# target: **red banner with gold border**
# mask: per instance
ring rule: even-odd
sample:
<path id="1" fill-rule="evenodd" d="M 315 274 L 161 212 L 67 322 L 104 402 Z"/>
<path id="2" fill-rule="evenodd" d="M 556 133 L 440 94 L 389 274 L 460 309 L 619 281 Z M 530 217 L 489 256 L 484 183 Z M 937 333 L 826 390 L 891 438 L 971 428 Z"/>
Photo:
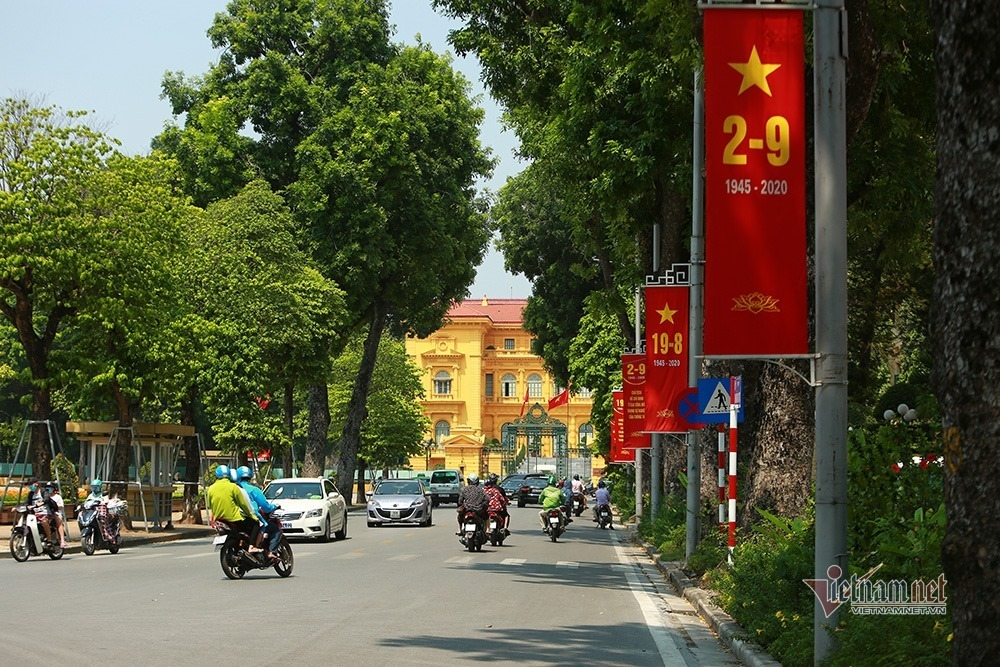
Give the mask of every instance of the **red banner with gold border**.
<path id="1" fill-rule="evenodd" d="M 686 432 L 689 427 L 679 413 L 679 402 L 688 388 L 689 286 L 647 286 L 645 290 L 646 371 L 645 398 L 646 403 L 645 430 L 651 432 Z"/>
<path id="2" fill-rule="evenodd" d="M 644 389 L 646 385 L 647 366 L 645 356 L 641 354 L 627 354 L 622 356 L 622 375 L 623 397 L 623 449 L 630 449 L 651 447 L 651 439 L 644 427 L 646 408 Z"/>
<path id="3" fill-rule="evenodd" d="M 624 441 L 624 390 L 613 390 L 612 395 L 612 408 L 613 408 L 610 432 L 610 451 L 607 461 L 611 463 L 633 462 L 635 458 L 635 449 L 623 449 Z"/>
<path id="4" fill-rule="evenodd" d="M 790 355 L 808 352 L 805 187 L 805 124 L 803 23 L 802 10 L 719 9 L 704 11 L 706 189 L 706 240 L 704 348 L 705 355 Z"/>

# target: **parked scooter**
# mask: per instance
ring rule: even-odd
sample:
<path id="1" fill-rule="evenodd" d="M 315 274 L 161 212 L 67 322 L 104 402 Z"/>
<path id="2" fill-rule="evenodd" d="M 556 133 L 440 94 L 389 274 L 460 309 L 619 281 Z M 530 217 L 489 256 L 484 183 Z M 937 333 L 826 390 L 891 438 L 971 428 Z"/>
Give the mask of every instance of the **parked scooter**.
<path id="1" fill-rule="evenodd" d="M 19 506 L 14 509 L 18 516 L 12 528 L 9 545 L 10 551 L 14 559 L 18 562 L 25 562 L 29 557 L 45 554 L 51 559 L 56 560 L 61 559 L 64 553 L 55 525 L 51 525 L 51 534 L 49 538 L 44 537 L 44 530 L 39 526 L 35 513 L 35 507 Z"/>
<path id="2" fill-rule="evenodd" d="M 477 551 L 481 551 L 483 545 L 486 541 L 486 533 L 480 517 L 474 512 L 469 511 L 464 513 L 462 523 L 462 532 L 460 537 L 460 541 L 470 552 Z"/>
<path id="3" fill-rule="evenodd" d="M 597 519 L 599 528 L 604 529 L 611 527 L 613 530 L 612 521 L 612 514 L 610 506 L 603 504 L 597 507 Z"/>
<path id="4" fill-rule="evenodd" d="M 84 554 L 91 555 L 98 549 L 107 549 L 112 554 L 117 554 L 123 543 L 123 537 L 121 533 L 122 522 L 121 518 L 127 511 L 127 502 L 118 498 L 111 498 L 107 500 L 95 498 L 85 501 L 78 512 L 77 519 L 81 534 L 81 548 Z"/>
<path id="5" fill-rule="evenodd" d="M 566 520 L 561 510 L 557 508 L 549 509 L 544 532 L 550 536 L 551 542 L 556 542 L 558 538 L 566 530 Z"/>
<path id="6" fill-rule="evenodd" d="M 249 535 L 222 521 L 217 521 L 213 524 L 218 534 L 213 542 L 216 550 L 220 551 L 220 561 L 223 572 L 229 579 L 241 579 L 249 570 L 273 568 L 280 577 L 287 577 L 291 575 L 294 563 L 293 553 L 284 534 L 281 535 L 275 554 L 277 559 L 270 558 L 262 551 L 258 553 L 250 553 L 249 548 L 251 544 Z"/>

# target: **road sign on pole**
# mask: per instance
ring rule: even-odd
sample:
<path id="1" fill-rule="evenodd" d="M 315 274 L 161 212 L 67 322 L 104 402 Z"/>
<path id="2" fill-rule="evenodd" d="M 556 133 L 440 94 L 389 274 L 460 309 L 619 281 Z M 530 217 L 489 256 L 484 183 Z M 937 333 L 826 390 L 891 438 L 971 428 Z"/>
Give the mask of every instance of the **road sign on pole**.
<path id="1" fill-rule="evenodd" d="M 730 405 L 733 402 L 730 389 L 730 378 L 702 378 L 698 380 L 698 389 L 699 421 L 706 424 L 728 424 Z M 744 406 L 741 399 L 737 398 L 736 404 L 738 408 L 737 418 L 740 423 L 744 420 Z"/>

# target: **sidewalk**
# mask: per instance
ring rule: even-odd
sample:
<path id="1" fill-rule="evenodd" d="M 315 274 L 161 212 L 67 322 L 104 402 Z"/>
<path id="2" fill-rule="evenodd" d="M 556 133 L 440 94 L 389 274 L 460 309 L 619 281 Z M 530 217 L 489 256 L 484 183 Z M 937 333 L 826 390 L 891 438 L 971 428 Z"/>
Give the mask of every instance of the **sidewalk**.
<path id="1" fill-rule="evenodd" d="M 126 549 L 138 545 L 172 541 L 176 540 L 201 538 L 215 535 L 215 530 L 209 525 L 177 524 L 181 514 L 177 512 L 171 517 L 174 521 L 172 529 L 158 528 L 151 525 L 148 532 L 144 529 L 142 520 L 133 520 L 133 530 L 123 530 L 124 542 L 122 547 Z M 64 550 L 64 554 L 71 554 L 82 553 L 79 541 L 79 526 L 74 518 L 68 518 L 67 525 L 68 532 L 67 537 L 68 547 Z M 5 522 L 0 528 L 0 559 L 7 558 L 12 558 L 9 548 L 9 542 L 12 525 Z"/>
<path id="2" fill-rule="evenodd" d="M 672 584 L 677 591 L 694 606 L 698 613 L 736 657 L 747 667 L 781 667 L 779 663 L 758 644 L 746 640 L 747 632 L 729 615 L 712 602 L 712 593 L 697 586 L 683 571 L 679 562 L 662 561 L 654 546 L 641 540 L 636 531 L 636 523 L 623 524 L 631 540 L 645 550 L 660 571 Z M 616 515 L 616 519 L 621 523 L 621 518 Z"/>

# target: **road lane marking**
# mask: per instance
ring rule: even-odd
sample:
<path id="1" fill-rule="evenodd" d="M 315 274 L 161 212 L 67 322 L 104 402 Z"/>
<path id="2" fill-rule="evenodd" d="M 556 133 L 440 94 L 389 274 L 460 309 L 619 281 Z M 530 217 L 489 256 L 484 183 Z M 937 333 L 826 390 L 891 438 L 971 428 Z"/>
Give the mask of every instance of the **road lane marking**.
<path id="1" fill-rule="evenodd" d="M 335 556 L 335 558 L 342 559 L 355 559 L 363 557 L 367 555 L 366 553 L 359 551 L 355 551 Z"/>
<path id="2" fill-rule="evenodd" d="M 457 556 L 448 559 L 444 562 L 451 564 L 470 564 L 474 558 L 471 556 Z"/>
<path id="3" fill-rule="evenodd" d="M 415 559 L 420 556 L 416 554 L 403 554 L 405 555 L 400 555 L 389 558 L 386 560 L 393 561 L 409 561 Z"/>
<path id="4" fill-rule="evenodd" d="M 172 553 L 156 553 L 154 554 L 148 554 L 136 556 L 131 556 L 126 558 L 127 560 L 148 559 L 172 556 Z"/>
<path id="5" fill-rule="evenodd" d="M 526 559 L 512 558 L 506 558 L 500 562 L 500 565 L 504 565 L 517 566 L 523 565 L 526 561 Z"/>
<path id="6" fill-rule="evenodd" d="M 179 556 L 178 559 L 188 559 L 204 557 L 209 556 L 215 556 L 217 552 L 211 551 L 213 552 L 205 552 L 187 555 L 183 556 Z"/>
<path id="7" fill-rule="evenodd" d="M 565 561 L 559 561 L 556 563 L 556 567 L 568 568 L 573 569 L 577 569 L 579 566 L 579 562 Z"/>

